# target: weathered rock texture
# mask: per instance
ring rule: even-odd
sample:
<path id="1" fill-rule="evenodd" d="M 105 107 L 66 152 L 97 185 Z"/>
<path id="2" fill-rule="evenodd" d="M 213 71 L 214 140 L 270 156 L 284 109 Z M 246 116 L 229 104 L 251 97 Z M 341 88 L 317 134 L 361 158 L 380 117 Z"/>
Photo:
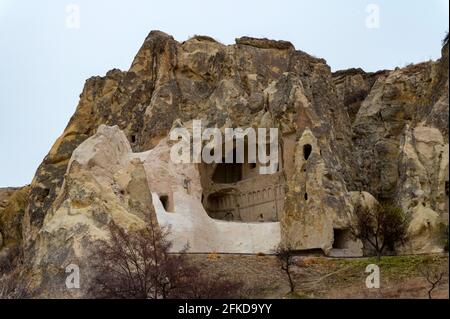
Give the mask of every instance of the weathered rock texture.
<path id="1" fill-rule="evenodd" d="M 356 202 L 369 205 L 375 201 L 392 201 L 401 205 L 411 218 L 410 230 L 411 240 L 405 251 L 409 253 L 441 250 L 437 232 L 443 223 L 448 223 L 448 136 L 448 44 L 443 50 L 443 59 L 394 70 L 369 73 L 356 69 L 332 73 L 326 61 L 297 50 L 288 42 L 244 37 L 236 40 L 236 44 L 227 46 L 205 36 L 197 36 L 181 43 L 160 31 L 152 31 L 146 39 L 128 71 L 112 70 L 103 77 L 93 77 L 86 82 L 78 107 L 61 137 L 57 140 L 39 168 L 32 183 L 22 229 L 26 260 L 33 270 L 34 287 L 39 295 L 63 296 L 69 293 L 64 289 L 65 267 L 72 262 L 89 269 L 86 257 L 97 239 L 107 237 L 107 222 L 112 219 L 126 228 L 143 227 L 150 218 L 157 218 L 159 223 L 172 225 L 175 247 L 181 247 L 189 240 L 192 251 L 251 252 L 268 251 L 280 241 L 291 243 L 298 250 L 319 250 L 332 255 L 360 255 L 363 247 L 349 237 L 348 228 Z M 243 174 L 235 181 L 213 180 L 215 168 L 198 165 L 177 166 L 169 161 L 168 133 L 173 126 L 188 128 L 194 118 L 200 120 L 205 127 L 274 127 L 280 130 L 280 169 L 273 178 L 264 179 L 247 171 L 256 167 L 241 167 Z"/>
<path id="2" fill-rule="evenodd" d="M 28 186 L 21 188 L 12 188 L 0 189 L 0 249 L 4 246 L 21 245 L 22 241 L 22 222 L 24 214 L 28 204 L 28 198 L 30 187 Z"/>

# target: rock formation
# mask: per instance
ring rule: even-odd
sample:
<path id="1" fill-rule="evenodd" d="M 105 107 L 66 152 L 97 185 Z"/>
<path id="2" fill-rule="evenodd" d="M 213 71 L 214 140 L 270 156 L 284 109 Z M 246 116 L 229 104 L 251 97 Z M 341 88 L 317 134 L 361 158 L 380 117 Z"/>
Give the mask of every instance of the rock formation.
<path id="1" fill-rule="evenodd" d="M 438 230 L 448 221 L 448 44 L 444 47 L 441 59 L 390 71 L 367 73 L 359 68 L 332 73 L 325 61 L 298 50 L 289 42 L 244 37 L 236 40 L 236 45 L 224 45 L 207 36 L 196 36 L 182 43 L 159 31 L 152 31 L 145 40 L 128 71 L 112 70 L 103 77 L 94 77 L 87 80 L 74 115 L 38 169 L 30 187 L 20 191 L 28 200 L 9 199 L 10 212 L 24 211 L 20 236 L 15 235 L 15 229 L 0 223 L 0 232 L 5 243 L 11 237 L 22 244 L 36 294 L 43 296 L 68 296 L 64 286 L 65 266 L 74 263 L 83 268 L 88 283 L 89 254 L 97 239 L 108 238 L 107 223 L 111 220 L 128 229 L 141 228 L 153 217 L 162 225 L 171 225 L 175 251 L 190 243 L 190 252 L 267 253 L 280 242 L 290 242 L 296 250 L 310 251 L 319 250 L 328 255 L 341 256 L 357 256 L 363 254 L 362 244 L 351 238 L 348 228 L 356 204 L 372 205 L 375 201 L 392 201 L 400 205 L 410 217 L 410 243 L 401 249 L 406 253 L 442 251 Z M 207 128 L 279 128 L 279 167 L 275 174 L 266 176 L 255 173 L 259 165 L 247 162 L 238 165 L 220 164 L 176 164 L 171 162 L 169 132 L 174 127 L 192 128 L 192 120 L 200 120 Z M 0 221 L 5 217 L 5 207 L 0 207 Z M 72 296 L 83 296 L 82 290 Z"/>

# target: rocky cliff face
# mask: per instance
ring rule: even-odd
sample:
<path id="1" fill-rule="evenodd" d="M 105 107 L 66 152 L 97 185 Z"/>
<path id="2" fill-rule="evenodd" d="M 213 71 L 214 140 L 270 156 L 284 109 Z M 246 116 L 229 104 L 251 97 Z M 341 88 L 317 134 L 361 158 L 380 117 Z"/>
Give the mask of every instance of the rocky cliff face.
<path id="1" fill-rule="evenodd" d="M 402 69 L 367 74 L 358 69 L 334 73 L 334 79 L 340 98 L 351 112 L 356 112 L 352 125 L 354 150 L 357 161 L 358 177 L 355 182 L 356 187 L 374 194 L 380 200 L 397 202 L 411 216 L 410 233 L 410 251 L 423 252 L 435 249 L 440 237 L 435 235 L 441 221 L 448 222 L 448 63 L 448 44 L 442 49 L 442 57 L 439 61 L 411 65 Z"/>
<path id="2" fill-rule="evenodd" d="M 236 40 L 236 45 L 225 46 L 206 36 L 197 36 L 181 43 L 160 31 L 152 31 L 147 38 L 127 71 L 113 70 L 103 76 L 87 80 L 76 111 L 62 135 L 55 143 L 39 168 L 32 182 L 22 223 L 23 244 L 26 260 L 32 270 L 36 291 L 43 296 L 66 296 L 63 288 L 65 267 L 72 262 L 89 268 L 86 258 L 95 240 L 107 236 L 106 222 L 112 219 L 127 228 L 142 227 L 149 218 L 157 218 L 161 224 L 173 225 L 175 246 L 194 241 L 193 251 L 245 252 L 254 253 L 271 250 L 267 245 L 287 240 L 298 250 L 321 250 L 327 254 L 360 255 L 362 246 L 349 238 L 347 230 L 356 202 L 395 201 L 411 216 L 409 252 L 436 251 L 441 249 L 437 233 L 442 223 L 448 223 L 448 105 L 448 44 L 443 50 L 443 59 L 394 70 L 369 73 L 356 69 L 332 73 L 326 61 L 297 50 L 288 42 L 244 37 Z M 167 138 L 172 127 L 184 127 L 191 130 L 194 119 L 202 120 L 203 126 L 223 129 L 227 127 L 279 127 L 280 156 L 281 166 L 272 179 L 262 180 L 252 175 L 248 167 L 238 168 L 246 175 L 224 187 L 213 178 L 217 166 L 188 165 L 180 170 L 169 163 L 170 142 Z M 213 220 L 210 216 L 227 216 L 233 221 Z M 213 243 L 226 243 L 230 236 L 236 240 L 226 245 Z M 198 241 L 198 233 L 204 234 L 204 242 Z"/>

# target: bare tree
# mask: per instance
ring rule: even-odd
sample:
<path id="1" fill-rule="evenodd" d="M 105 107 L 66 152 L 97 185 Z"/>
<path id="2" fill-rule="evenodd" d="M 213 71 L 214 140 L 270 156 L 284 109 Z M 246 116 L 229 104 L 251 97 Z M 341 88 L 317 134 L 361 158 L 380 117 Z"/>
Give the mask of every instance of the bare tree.
<path id="1" fill-rule="evenodd" d="M 359 204 L 355 209 L 355 221 L 350 227 L 353 237 L 367 243 L 375 250 L 378 261 L 380 260 L 383 253 L 387 248 L 394 250 L 396 245 L 400 243 L 404 243 L 406 239 L 408 223 L 406 216 L 401 208 L 390 204 L 378 204 L 371 208 L 360 206 Z"/>
<path id="2" fill-rule="evenodd" d="M 445 274 L 445 270 L 441 267 L 437 265 L 432 265 L 429 263 L 427 263 L 419 267 L 419 271 L 424 278 L 425 278 L 429 285 L 428 294 L 429 299 L 432 299 L 432 293 L 435 288 L 438 287 L 442 280 Z"/>
<path id="3" fill-rule="evenodd" d="M 155 222 L 151 222 L 145 229 L 134 232 L 128 232 L 112 222 L 109 227 L 111 235 L 110 241 L 101 241 L 92 258 L 95 274 L 93 284 L 89 292 L 93 297 L 102 298 L 156 299 L 179 298 L 231 298 L 240 291 L 240 283 L 231 281 L 216 277 L 213 279 L 188 261 L 186 252 L 187 248 L 179 254 L 170 254 L 172 244 L 168 239 L 169 229 L 158 226 Z"/>
<path id="4" fill-rule="evenodd" d="M 291 268 L 295 264 L 294 259 L 294 251 L 291 245 L 290 244 L 280 243 L 275 249 L 273 252 L 276 256 L 278 260 L 280 267 L 286 274 L 289 282 L 290 287 L 290 291 L 292 294 L 295 290 L 295 283 L 292 277 Z"/>

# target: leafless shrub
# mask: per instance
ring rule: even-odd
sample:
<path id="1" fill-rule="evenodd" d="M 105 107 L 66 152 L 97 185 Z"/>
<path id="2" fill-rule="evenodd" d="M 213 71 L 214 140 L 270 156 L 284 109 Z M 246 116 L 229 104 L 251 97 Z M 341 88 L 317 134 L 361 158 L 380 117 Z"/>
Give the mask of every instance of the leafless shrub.
<path id="1" fill-rule="evenodd" d="M 93 297 L 102 298 L 156 299 L 179 298 L 230 298 L 236 295 L 242 284 L 217 277 L 212 277 L 208 274 L 202 273 L 200 269 L 188 262 L 186 250 L 178 254 L 169 253 L 172 244 L 168 239 L 169 229 L 160 227 L 152 222 L 144 230 L 133 232 L 127 232 L 114 223 L 110 224 L 111 241 L 102 241 L 92 258 L 96 275 L 90 293 Z"/>
<path id="2" fill-rule="evenodd" d="M 435 265 L 430 262 L 425 263 L 419 267 L 419 271 L 429 285 L 428 291 L 427 291 L 429 299 L 432 299 L 432 293 L 440 284 L 446 272 L 444 268 L 440 265 Z"/>
<path id="3" fill-rule="evenodd" d="M 292 277 L 292 266 L 295 265 L 294 258 L 294 250 L 290 244 L 280 243 L 273 252 L 276 256 L 279 263 L 281 270 L 285 272 L 287 276 L 290 288 L 290 292 L 293 293 L 295 290 L 295 283 Z"/>

